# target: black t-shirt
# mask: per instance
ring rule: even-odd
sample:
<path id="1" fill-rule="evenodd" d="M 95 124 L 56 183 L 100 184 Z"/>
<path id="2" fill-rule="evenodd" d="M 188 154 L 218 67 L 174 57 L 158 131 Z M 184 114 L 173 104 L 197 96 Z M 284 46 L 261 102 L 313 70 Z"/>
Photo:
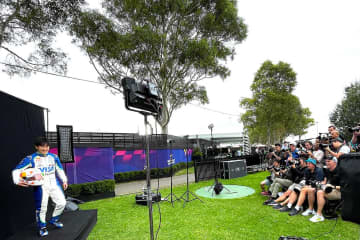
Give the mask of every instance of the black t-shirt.
<path id="1" fill-rule="evenodd" d="M 326 168 L 324 172 L 325 176 L 327 180 L 327 183 L 335 186 L 339 186 L 340 184 L 340 179 L 338 167 L 337 165 L 336 168 L 332 171 L 330 171 L 330 170 Z"/>

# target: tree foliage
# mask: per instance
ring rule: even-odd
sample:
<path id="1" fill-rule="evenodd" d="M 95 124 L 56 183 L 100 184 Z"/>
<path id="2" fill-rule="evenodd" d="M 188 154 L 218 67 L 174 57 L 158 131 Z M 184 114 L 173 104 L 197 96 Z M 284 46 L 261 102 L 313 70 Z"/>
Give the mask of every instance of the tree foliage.
<path id="1" fill-rule="evenodd" d="M 30 69 L 43 70 L 51 69 L 59 73 L 65 73 L 67 68 L 66 65 L 66 54 L 59 49 L 52 48 L 52 45 L 58 32 L 64 30 L 78 13 L 80 8 L 83 4 L 85 0 L 46 0 L 42 1 L 34 0 L 0 0 L 0 60 L 6 67 L 2 70 L 11 75 L 15 74 L 26 75 L 31 73 Z M 26 53 L 28 48 L 35 49 L 27 55 Z M 21 48 L 28 45 L 27 49 Z"/>
<path id="2" fill-rule="evenodd" d="M 306 133 L 305 131 L 313 122 L 310 110 L 302 107 L 298 97 L 291 95 L 297 83 L 296 78 L 296 74 L 292 69 L 289 64 L 280 61 L 278 64 L 274 64 L 270 61 L 265 61 L 257 72 L 251 86 L 252 98 L 241 99 L 240 106 L 247 110 L 241 117 L 244 127 L 247 131 L 251 142 L 265 143 L 270 144 L 284 139 L 291 134 L 296 135 L 302 135 Z"/>
<path id="3" fill-rule="evenodd" d="M 340 132 L 347 140 L 351 139 L 352 135 L 348 130 L 349 127 L 353 127 L 357 125 L 360 121 L 360 82 L 356 81 L 349 86 L 345 88 L 344 97 L 340 104 L 337 104 L 333 111 L 330 115 L 330 121 L 338 128 Z"/>
<path id="4" fill-rule="evenodd" d="M 161 94 L 164 102 L 163 115 L 160 122 L 163 132 L 167 132 L 167 126 L 174 111 L 192 101 L 196 100 L 202 103 L 208 103 L 206 88 L 198 83 L 202 80 L 219 76 L 223 79 L 231 74 L 224 62 L 235 55 L 235 45 L 239 43 L 246 37 L 247 29 L 242 19 L 237 16 L 236 1 L 232 0 L 136 0 L 110 0 L 103 3 L 104 14 L 94 10 L 84 12 L 73 27 L 72 32 L 81 48 L 89 55 L 91 62 L 99 73 L 100 79 L 116 92 L 121 92 L 121 79 L 126 76 L 141 80 L 147 79 L 155 83 Z"/>

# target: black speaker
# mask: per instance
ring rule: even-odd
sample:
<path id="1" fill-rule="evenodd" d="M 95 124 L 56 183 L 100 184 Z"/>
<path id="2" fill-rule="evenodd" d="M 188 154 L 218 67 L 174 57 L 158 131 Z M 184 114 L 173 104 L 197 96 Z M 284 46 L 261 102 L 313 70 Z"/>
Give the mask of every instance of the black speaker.
<path id="1" fill-rule="evenodd" d="M 73 141 L 73 127 L 71 126 L 65 126 L 57 125 L 57 133 L 58 153 L 61 162 L 64 163 L 70 163 L 74 162 Z"/>
<path id="2" fill-rule="evenodd" d="M 358 190 L 360 186 L 360 153 L 352 153 L 348 154 L 345 154 L 340 157 L 339 162 L 339 170 L 341 191 L 341 195 L 343 202 L 341 211 L 341 215 L 343 220 L 351 221 L 356 223 L 360 223 L 360 191 Z"/>
<path id="3" fill-rule="evenodd" d="M 223 176 L 221 176 L 225 179 L 228 179 L 242 177 L 247 175 L 247 173 L 246 160 L 244 159 L 240 160 L 236 160 L 224 161 L 222 163 L 223 172 Z"/>

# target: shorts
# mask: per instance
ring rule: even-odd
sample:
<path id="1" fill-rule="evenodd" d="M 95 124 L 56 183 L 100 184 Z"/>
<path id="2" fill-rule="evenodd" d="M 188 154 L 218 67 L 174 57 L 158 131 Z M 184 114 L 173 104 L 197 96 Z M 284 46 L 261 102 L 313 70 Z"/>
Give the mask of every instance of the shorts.
<path id="1" fill-rule="evenodd" d="M 294 189 L 298 189 L 300 191 L 301 190 L 303 186 L 302 185 L 297 183 L 293 183 L 293 184 L 289 186 L 288 190 L 294 191 Z"/>

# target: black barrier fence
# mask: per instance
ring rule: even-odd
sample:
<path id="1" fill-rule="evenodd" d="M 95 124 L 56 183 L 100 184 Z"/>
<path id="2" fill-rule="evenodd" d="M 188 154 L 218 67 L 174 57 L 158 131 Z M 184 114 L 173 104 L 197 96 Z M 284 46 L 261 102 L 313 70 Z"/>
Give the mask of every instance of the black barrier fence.
<path id="1" fill-rule="evenodd" d="M 339 170 L 341 191 L 341 195 L 343 202 L 341 211 L 342 219 L 345 220 L 354 222 L 360 224 L 360 193 L 359 189 L 360 183 L 360 153 L 351 153 L 349 154 L 345 154 L 340 157 L 339 162 Z"/>
<path id="2" fill-rule="evenodd" d="M 258 166 L 262 164 L 262 159 L 260 155 L 256 154 L 252 155 L 246 155 L 238 157 L 224 158 L 206 158 L 202 160 L 194 160 L 195 176 L 195 180 L 196 182 L 213 179 L 217 174 L 217 177 L 229 178 L 234 177 L 245 176 L 247 171 L 244 167 L 251 170 L 254 166 Z M 237 172 L 231 176 L 230 172 Z M 235 168 L 237 169 L 230 169 Z"/>

